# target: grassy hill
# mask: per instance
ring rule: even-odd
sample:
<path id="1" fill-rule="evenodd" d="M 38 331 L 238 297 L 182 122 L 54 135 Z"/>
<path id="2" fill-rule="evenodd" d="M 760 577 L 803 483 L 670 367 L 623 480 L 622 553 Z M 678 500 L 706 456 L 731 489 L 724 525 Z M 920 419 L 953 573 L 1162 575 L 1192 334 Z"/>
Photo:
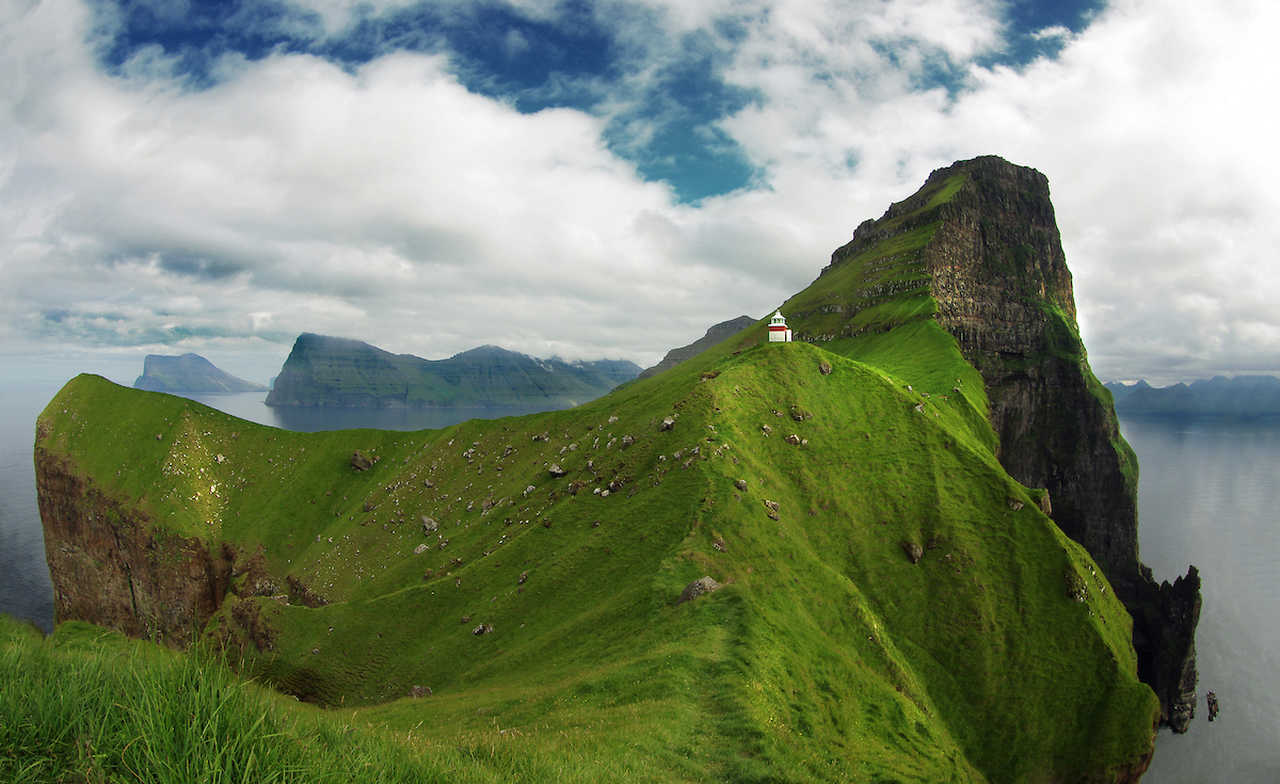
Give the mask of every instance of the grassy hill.
<path id="1" fill-rule="evenodd" d="M 514 753 L 564 753 L 588 780 L 616 772 L 652 779 L 1006 781 L 1089 777 L 1138 763 L 1149 749 L 1156 699 L 1136 678 L 1128 617 L 1085 552 L 1039 511 L 1033 496 L 1002 471 L 979 427 L 982 391 L 956 396 L 920 380 L 913 387 L 880 369 L 803 344 L 723 347 L 579 409 L 411 434 L 371 431 L 301 434 L 255 426 L 182 399 L 127 390 L 88 375 L 70 382 L 42 415 L 40 448 L 65 460 L 134 515 L 120 526 L 144 524 L 209 544 L 235 542 L 237 578 L 266 582 L 222 603 L 205 630 L 244 651 L 241 669 L 287 692 L 330 706 L 364 705 L 361 721 L 417 732 L 428 747 L 487 737 Z M 676 601 L 685 585 L 707 574 L 725 587 L 686 604 Z M 946 350 L 937 333 L 904 334 L 913 355 Z M 285 598 L 288 576 L 329 603 L 315 607 Z M 365 472 L 350 465 L 355 450 L 378 460 Z M 414 686 L 430 686 L 433 697 L 405 699 Z M 248 555 L 261 552 L 263 571 L 255 574 Z M 435 520 L 439 530 L 424 535 L 422 516 Z"/>
<path id="2" fill-rule="evenodd" d="M 864 224 L 828 270 L 783 306 L 804 343 L 767 344 L 761 322 L 672 368 L 573 409 L 409 433 L 362 430 L 296 434 L 251 424 L 180 398 L 125 389 L 92 375 L 72 379 L 39 417 L 36 447 L 37 479 L 59 620 L 81 618 L 182 647 L 212 643 L 228 653 L 237 671 L 307 704 L 278 703 L 282 715 L 351 727 L 358 744 L 390 742 L 441 775 L 457 780 L 1002 782 L 1135 781 L 1148 762 L 1161 704 L 1139 677 L 1130 617 L 1094 558 L 1047 517 L 1048 493 L 1017 483 L 996 456 L 1002 449 L 984 376 L 938 317 L 966 306 L 934 295 L 923 253 L 943 225 L 939 210 L 967 193 L 959 176 L 941 176 L 876 223 Z M 1069 308 L 1032 301 L 1028 310 L 1067 328 L 1029 346 L 1040 356 L 1084 362 Z M 682 602 L 702 577 L 718 588 Z"/>

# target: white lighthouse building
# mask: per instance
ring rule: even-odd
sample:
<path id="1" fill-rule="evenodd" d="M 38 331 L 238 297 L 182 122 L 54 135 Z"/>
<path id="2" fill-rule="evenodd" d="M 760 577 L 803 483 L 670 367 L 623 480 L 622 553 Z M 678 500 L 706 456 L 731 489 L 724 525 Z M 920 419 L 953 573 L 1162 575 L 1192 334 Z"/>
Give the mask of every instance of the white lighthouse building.
<path id="1" fill-rule="evenodd" d="M 785 319 L 778 309 L 771 319 L 768 327 L 769 331 L 769 342 L 791 342 L 792 338 L 792 333 L 791 329 L 787 327 Z"/>

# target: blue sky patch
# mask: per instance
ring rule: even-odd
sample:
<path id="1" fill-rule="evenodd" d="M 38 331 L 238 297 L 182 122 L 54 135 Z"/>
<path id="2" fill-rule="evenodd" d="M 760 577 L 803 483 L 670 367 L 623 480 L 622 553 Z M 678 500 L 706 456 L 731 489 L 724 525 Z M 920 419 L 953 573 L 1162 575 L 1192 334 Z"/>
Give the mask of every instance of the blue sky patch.
<path id="1" fill-rule="evenodd" d="M 278 53 L 308 53 L 352 69 L 393 51 L 447 54 L 455 77 L 470 91 L 506 101 L 525 114 L 554 106 L 610 115 L 604 140 L 615 154 L 632 163 L 644 179 L 669 183 L 680 201 L 689 202 L 755 185 L 762 175 L 717 123 L 758 99 L 755 93 L 727 84 L 721 73 L 746 33 L 743 19 L 718 19 L 711 30 L 664 42 L 662 66 L 649 78 L 651 51 L 621 40 L 585 0 L 562 1 L 550 17 L 533 17 L 511 4 L 496 1 L 443 6 L 427 2 L 377 13 L 367 6 L 342 30 L 326 32 L 320 15 L 283 0 L 190 0 L 182 5 L 159 0 L 93 0 L 99 61 L 106 71 L 119 74 L 134 56 L 162 52 L 173 74 L 193 90 L 206 89 L 217 82 L 221 57 L 233 54 L 253 61 Z M 1057 55 L 1064 39 L 1036 35 L 1041 29 L 1059 27 L 1079 32 L 1103 4 L 1097 0 L 1013 0 L 1007 7 L 1006 45 L 978 59 L 981 64 L 1022 66 L 1040 57 Z M 965 66 L 939 52 L 928 55 L 911 82 L 916 89 L 945 88 L 953 97 L 965 88 Z M 664 35 L 652 10 L 639 8 L 625 12 L 627 24 L 655 41 Z M 912 42 L 872 41 L 889 63 L 896 62 L 895 50 Z"/>

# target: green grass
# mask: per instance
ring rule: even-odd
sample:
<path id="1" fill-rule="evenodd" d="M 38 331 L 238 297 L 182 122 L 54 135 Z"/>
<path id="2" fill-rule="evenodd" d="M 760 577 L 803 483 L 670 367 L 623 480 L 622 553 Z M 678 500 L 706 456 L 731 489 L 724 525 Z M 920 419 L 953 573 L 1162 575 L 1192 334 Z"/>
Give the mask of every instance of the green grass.
<path id="1" fill-rule="evenodd" d="M 42 415 L 43 447 L 68 458 L 100 488 L 171 528 L 262 553 L 273 576 L 296 575 L 332 603 L 315 609 L 266 597 L 228 600 L 206 633 L 243 634 L 233 610 L 247 603 L 276 631 L 274 649 L 237 648 L 239 672 L 326 706 L 339 720 L 411 737 L 410 748 L 427 757 L 459 753 L 514 780 L 536 780 L 561 763 L 560 779 L 799 781 L 823 780 L 1030 781 L 1046 771 L 1070 780 L 1131 761 L 1148 748 L 1155 697 L 1136 680 L 1127 617 L 1079 547 L 1067 540 L 995 461 L 980 382 L 932 321 L 913 321 L 892 332 L 837 345 L 874 366 L 805 344 L 756 345 L 750 334 L 578 409 L 413 433 L 362 431 L 304 434 L 260 428 L 178 398 L 126 390 L 90 376 L 72 381 Z M 673 603 L 684 586 L 706 573 L 727 587 L 688 604 Z M 1066 598 L 1067 569 L 1098 581 L 1086 605 Z M 381 459 L 370 472 L 353 472 L 348 461 L 355 448 Z M 906 560 L 902 540 L 929 546 L 918 565 Z M 440 522 L 439 533 L 425 538 L 419 520 L 424 514 Z M 406 697 L 414 684 L 432 687 L 431 698 Z M 779 520 L 770 519 L 765 500 L 779 503 Z M 790 432 L 809 441 L 798 447 L 782 440 Z M 591 492 L 624 481 L 608 498 Z M 492 623 L 492 634 L 472 635 L 479 623 Z M 659 428 L 663 416 L 677 416 L 670 432 Z M 551 462 L 568 472 L 553 480 Z"/>
<path id="2" fill-rule="evenodd" d="M 183 399 L 126 390 L 89 375 L 72 380 L 41 414 L 37 447 L 86 479 L 85 499 L 101 492 L 120 509 L 106 524 L 197 537 L 212 549 L 231 542 L 242 590 L 257 558 L 268 576 L 256 595 L 230 596 L 201 632 L 205 644 L 220 640 L 237 673 L 309 703 L 238 685 L 235 715 L 241 729 L 293 749 L 340 727 L 357 761 L 382 755 L 421 780 L 1002 782 L 1105 781 L 1149 754 L 1158 701 L 1137 679 L 1129 617 L 1085 550 L 1067 538 L 999 464 L 983 379 L 940 325 L 924 279 L 923 252 L 938 225 L 933 213 L 964 186 L 961 175 L 938 182 L 894 218 L 903 231 L 836 264 L 782 307 L 803 342 L 767 345 L 762 322 L 660 375 L 632 382 L 580 408 L 411 433 L 362 430 L 303 434 L 252 425 Z M 147 650 L 140 689 L 166 695 L 171 671 L 231 678 L 218 663 Z M 1046 358 L 1087 364 L 1072 318 L 1047 304 Z M 123 757 L 132 737 L 170 731 L 157 727 L 104 734 L 87 759 Z M 51 642 L 24 641 L 21 650 L 54 652 L 91 633 L 64 623 Z M 112 638 L 67 652 L 68 666 L 134 645 Z M 707 574 L 724 587 L 686 604 L 675 601 L 685 586 Z M 287 595 L 289 577 L 329 602 L 312 608 Z M 105 666 L 78 678 L 46 677 L 48 683 L 112 681 L 117 671 Z M 103 701 L 82 711 L 107 727 L 117 724 Z M 350 466 L 356 450 L 377 460 L 367 472 Z M 328 771 L 328 756 L 297 762 Z M 255 645 L 252 630 L 268 630 L 269 644 Z M 202 754 L 169 746 L 159 756 Z M 430 687 L 431 697 L 409 697 L 413 687 Z"/>
<path id="3" fill-rule="evenodd" d="M 147 782 L 185 784 L 196 782 L 423 782 L 456 780 L 442 763 L 415 753 L 386 734 L 287 705 L 282 698 L 243 680 L 206 653 L 180 655 L 81 623 L 63 623 L 53 637 L 42 640 L 38 631 L 0 615 L 0 778 L 7 782 Z M 448 755 L 455 766 L 461 762 L 456 752 Z"/>

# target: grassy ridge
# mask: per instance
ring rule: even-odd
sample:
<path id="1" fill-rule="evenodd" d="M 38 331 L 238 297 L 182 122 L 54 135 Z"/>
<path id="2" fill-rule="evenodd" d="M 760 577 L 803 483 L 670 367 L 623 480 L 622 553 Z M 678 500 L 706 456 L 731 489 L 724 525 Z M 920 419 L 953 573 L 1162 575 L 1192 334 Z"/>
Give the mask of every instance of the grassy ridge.
<path id="1" fill-rule="evenodd" d="M 261 551 L 273 576 L 296 575 L 332 603 L 315 609 L 262 596 L 246 600 L 276 633 L 272 650 L 247 649 L 242 671 L 376 725 L 413 735 L 412 746 L 433 753 L 462 748 L 519 766 L 560 759 L 582 777 L 643 779 L 1016 781 L 1051 773 L 1069 780 L 1131 763 L 1148 748 L 1155 697 L 1136 681 L 1127 617 L 1081 549 L 1066 539 L 995 462 L 982 391 L 946 336 L 913 321 L 897 335 L 852 338 L 849 345 L 894 373 L 802 344 L 750 346 L 754 332 L 579 409 L 410 434 L 364 431 L 296 435 L 248 424 L 187 401 L 123 390 L 89 376 L 71 382 L 41 417 L 45 446 L 72 459 L 86 475 L 175 529 Z M 706 574 L 726 585 L 712 596 L 676 605 L 682 587 Z M 348 460 L 355 449 L 380 459 L 370 471 L 353 471 Z M 213 625 L 238 634 L 232 598 Z M 1089 587 L 1086 603 L 1066 597 L 1071 574 Z M 432 688 L 430 699 L 404 699 L 414 684 Z M 906 559 L 903 541 L 922 547 L 920 563 Z M 429 537 L 421 529 L 424 514 L 440 525 Z M 93 423 L 113 421 L 109 439 Z"/>

